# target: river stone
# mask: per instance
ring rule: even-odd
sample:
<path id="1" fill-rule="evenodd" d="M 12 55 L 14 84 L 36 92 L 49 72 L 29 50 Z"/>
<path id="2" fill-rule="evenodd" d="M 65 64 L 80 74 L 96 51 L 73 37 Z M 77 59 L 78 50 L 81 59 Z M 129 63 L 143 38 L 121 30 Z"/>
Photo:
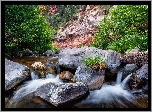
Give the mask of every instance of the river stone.
<path id="1" fill-rule="evenodd" d="M 67 103 L 72 101 L 73 100 L 77 100 L 77 99 L 85 97 L 89 92 L 89 90 L 86 84 L 81 82 L 71 83 L 65 83 L 61 82 L 55 83 L 50 82 L 50 83 L 45 84 L 40 87 L 35 91 L 34 95 L 37 96 L 38 96 L 44 100 L 54 105 L 55 106 L 59 106 Z"/>
<path id="2" fill-rule="evenodd" d="M 75 73 L 74 77 L 77 82 L 82 82 L 87 83 L 89 90 L 91 90 L 100 89 L 103 83 L 105 76 L 104 77 L 105 71 L 105 70 L 100 71 L 102 70 L 95 70 L 91 68 L 89 68 L 83 65 L 82 65 L 78 67 Z"/>
<path id="3" fill-rule="evenodd" d="M 47 51 L 43 53 L 43 55 L 50 56 L 54 54 L 52 50 L 47 50 Z"/>
<path id="4" fill-rule="evenodd" d="M 105 57 L 105 60 L 107 64 L 106 63 L 106 68 L 113 72 L 117 72 L 116 71 L 120 64 L 120 54 L 115 51 L 111 50 L 104 50 L 92 47 L 90 47 L 84 46 L 86 47 L 76 48 L 70 48 L 68 47 L 60 50 L 59 54 L 59 58 L 58 61 L 60 66 L 67 68 L 75 69 L 76 70 L 81 64 L 82 66 L 82 60 L 87 57 L 91 57 L 98 56 L 102 58 L 103 57 Z"/>
<path id="5" fill-rule="evenodd" d="M 20 83 L 29 78 L 30 74 L 29 76 L 29 68 L 21 64 L 5 59 L 5 91 L 9 90 L 13 88 Z"/>
<path id="6" fill-rule="evenodd" d="M 125 64 L 127 65 L 123 68 L 122 72 L 123 70 L 123 79 L 129 75 L 129 74 L 134 73 L 135 73 L 138 68 L 139 67 L 135 64 Z"/>
<path id="7" fill-rule="evenodd" d="M 148 85 L 148 64 L 144 64 L 146 65 L 143 65 L 140 69 L 136 71 L 137 83 L 137 87 L 140 88 L 146 85 L 147 83 Z"/>

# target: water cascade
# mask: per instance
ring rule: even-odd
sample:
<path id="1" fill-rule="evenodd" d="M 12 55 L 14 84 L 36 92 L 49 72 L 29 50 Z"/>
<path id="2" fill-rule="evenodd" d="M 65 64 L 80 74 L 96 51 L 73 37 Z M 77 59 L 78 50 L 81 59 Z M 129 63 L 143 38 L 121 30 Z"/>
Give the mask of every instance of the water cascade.
<path id="1" fill-rule="evenodd" d="M 131 75 L 132 74 L 128 75 L 121 83 L 122 73 L 123 72 L 118 72 L 117 76 L 116 83 L 115 85 L 108 85 L 105 81 L 100 90 L 91 91 L 89 96 L 79 104 L 82 105 L 83 105 L 90 108 L 90 107 L 93 108 L 95 107 L 100 108 L 124 108 L 130 106 L 134 106 L 135 103 L 136 105 L 136 101 L 133 95 L 129 91 L 124 89 L 125 86 Z"/>

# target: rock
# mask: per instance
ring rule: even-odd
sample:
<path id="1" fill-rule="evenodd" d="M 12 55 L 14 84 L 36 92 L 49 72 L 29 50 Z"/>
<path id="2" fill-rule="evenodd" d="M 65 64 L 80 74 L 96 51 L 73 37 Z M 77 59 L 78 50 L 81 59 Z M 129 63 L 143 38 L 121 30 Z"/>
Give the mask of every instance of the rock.
<path id="1" fill-rule="evenodd" d="M 82 82 L 87 83 L 89 90 L 91 90 L 100 89 L 104 81 L 105 75 L 104 77 L 105 71 L 103 70 L 104 71 L 99 70 L 95 70 L 87 67 L 83 65 L 82 65 L 78 67 L 75 73 L 74 77 L 77 82 Z"/>
<path id="2" fill-rule="evenodd" d="M 137 53 L 130 53 L 126 55 L 125 55 L 121 58 L 121 62 L 127 64 L 136 64 L 138 66 L 143 66 L 144 64 L 148 64 L 148 52 L 139 52 Z"/>
<path id="3" fill-rule="evenodd" d="M 46 67 L 45 65 L 40 62 L 36 62 L 31 65 L 31 66 L 35 73 L 36 74 L 38 74 L 40 78 L 44 78 L 45 77 Z"/>
<path id="4" fill-rule="evenodd" d="M 29 68 L 25 66 L 15 62 L 5 59 L 5 91 L 12 89 L 20 83 L 28 79 L 30 75 L 29 74 Z"/>
<path id="5" fill-rule="evenodd" d="M 140 69 L 136 71 L 137 83 L 138 88 L 140 88 L 146 85 L 147 83 L 148 85 L 148 64 L 144 64 L 146 65 L 143 65 Z"/>
<path id="6" fill-rule="evenodd" d="M 129 74 L 134 73 L 135 73 L 138 68 L 139 67 L 135 64 L 126 64 L 126 65 L 122 71 L 123 71 L 123 79 L 127 77 Z"/>
<path id="7" fill-rule="evenodd" d="M 126 54 L 131 53 L 136 53 L 140 52 L 140 49 L 137 47 L 135 47 L 135 48 L 130 51 L 130 53 L 127 49 Z"/>
<path id="8" fill-rule="evenodd" d="M 38 96 L 44 100 L 54 105 L 55 106 L 59 106 L 65 104 L 74 100 L 76 100 L 86 96 L 89 92 L 89 90 L 86 84 L 81 82 L 71 83 L 64 83 L 60 82 L 58 83 L 54 83 L 50 82 L 50 83 L 45 84 L 38 88 L 34 94 L 36 96 Z"/>
<path id="9" fill-rule="evenodd" d="M 23 55 L 26 56 L 30 56 L 34 55 L 32 51 L 28 49 L 24 49 L 23 51 Z"/>
<path id="10" fill-rule="evenodd" d="M 63 71 L 63 73 L 62 71 L 59 77 L 61 80 L 70 80 L 68 81 L 76 82 L 76 79 L 75 81 L 74 76 L 71 72 L 67 71 Z"/>
<path id="11" fill-rule="evenodd" d="M 47 50 L 47 51 L 43 53 L 43 55 L 48 56 L 52 56 L 54 54 L 52 50 Z"/>
<path id="12" fill-rule="evenodd" d="M 68 47 L 60 50 L 59 55 L 59 60 L 58 58 L 59 65 L 66 68 L 77 69 L 78 67 L 82 65 L 82 60 L 87 57 L 91 57 L 98 56 L 102 58 L 105 58 L 106 64 L 106 68 L 113 72 L 116 72 L 118 67 L 119 67 L 120 63 L 120 54 L 112 50 L 106 50 L 98 49 L 93 47 L 89 47 L 85 46 L 86 47 L 76 48 L 72 48 L 72 49 Z"/>

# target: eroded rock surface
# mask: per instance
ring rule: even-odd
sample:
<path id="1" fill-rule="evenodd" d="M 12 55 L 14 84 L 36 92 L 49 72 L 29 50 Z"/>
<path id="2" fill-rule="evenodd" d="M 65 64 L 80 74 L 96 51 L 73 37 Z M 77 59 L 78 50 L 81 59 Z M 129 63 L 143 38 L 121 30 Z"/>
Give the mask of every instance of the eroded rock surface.
<path id="1" fill-rule="evenodd" d="M 82 60 L 87 57 L 91 57 L 98 56 L 104 58 L 105 58 L 106 64 L 106 68 L 107 68 L 111 71 L 116 72 L 116 71 L 120 64 L 120 54 L 115 51 L 111 50 L 106 50 L 98 49 L 93 47 L 89 47 L 85 46 L 86 47 L 76 48 L 70 48 L 68 47 L 60 50 L 59 57 L 58 62 L 59 60 L 59 65 L 66 68 L 77 69 L 81 64 L 82 66 Z"/>
<path id="2" fill-rule="evenodd" d="M 13 88 L 20 83 L 29 78 L 29 71 L 28 67 L 25 66 L 15 62 L 5 59 L 5 91 L 9 90 Z"/>
<path id="3" fill-rule="evenodd" d="M 141 66 L 145 64 L 148 64 L 148 52 L 139 52 L 137 53 L 130 53 L 126 55 L 121 58 L 121 62 L 125 63 L 126 64 L 135 64 L 139 66 Z"/>
<path id="4" fill-rule="evenodd" d="M 89 93 L 89 90 L 86 84 L 81 82 L 71 83 L 64 83 L 60 82 L 58 83 L 54 83 L 50 82 L 50 83 L 45 84 L 38 88 L 34 94 L 35 96 L 39 96 L 39 97 L 56 106 L 60 106 L 61 105 L 69 102 L 73 100 L 75 100 L 81 98 L 85 96 Z"/>
<path id="5" fill-rule="evenodd" d="M 89 88 L 89 90 L 91 90 L 100 89 L 104 81 L 105 75 L 104 77 L 105 71 L 105 70 L 100 71 L 102 70 L 95 70 L 87 67 L 83 65 L 82 65 L 78 67 L 75 73 L 74 79 L 75 77 L 76 81 L 80 82 L 84 82 L 87 83 L 87 84 Z"/>

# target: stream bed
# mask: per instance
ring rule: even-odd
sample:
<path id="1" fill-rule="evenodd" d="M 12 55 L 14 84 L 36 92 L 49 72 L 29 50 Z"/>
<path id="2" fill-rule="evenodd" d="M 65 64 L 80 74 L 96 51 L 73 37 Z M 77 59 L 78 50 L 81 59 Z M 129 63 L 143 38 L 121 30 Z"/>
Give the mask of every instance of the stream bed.
<path id="1" fill-rule="evenodd" d="M 125 86 L 130 77 L 130 75 L 128 75 L 122 82 L 122 73 L 118 71 L 116 80 L 111 84 L 107 83 L 109 82 L 104 82 L 102 86 L 99 90 L 90 91 L 89 95 L 85 98 L 78 101 L 71 102 L 70 104 L 64 105 L 64 108 L 148 108 L 148 95 L 142 93 L 142 90 L 135 91 L 133 90 L 128 90 Z M 33 93 L 38 87 L 49 82 L 61 82 L 63 81 L 59 79 L 59 73 L 55 76 L 51 74 L 47 74 L 49 75 L 45 78 L 41 79 L 36 79 L 34 78 L 30 80 L 26 81 L 20 86 L 18 87 L 11 98 L 8 98 L 6 102 L 5 103 L 5 108 L 58 108 L 39 98 L 34 96 Z M 17 62 L 26 66 L 30 67 L 33 63 L 38 61 L 44 63 L 48 62 L 47 61 L 48 57 L 28 57 L 24 58 L 21 58 L 11 59 L 11 61 Z M 31 75 L 35 75 L 33 74 L 31 73 Z"/>

